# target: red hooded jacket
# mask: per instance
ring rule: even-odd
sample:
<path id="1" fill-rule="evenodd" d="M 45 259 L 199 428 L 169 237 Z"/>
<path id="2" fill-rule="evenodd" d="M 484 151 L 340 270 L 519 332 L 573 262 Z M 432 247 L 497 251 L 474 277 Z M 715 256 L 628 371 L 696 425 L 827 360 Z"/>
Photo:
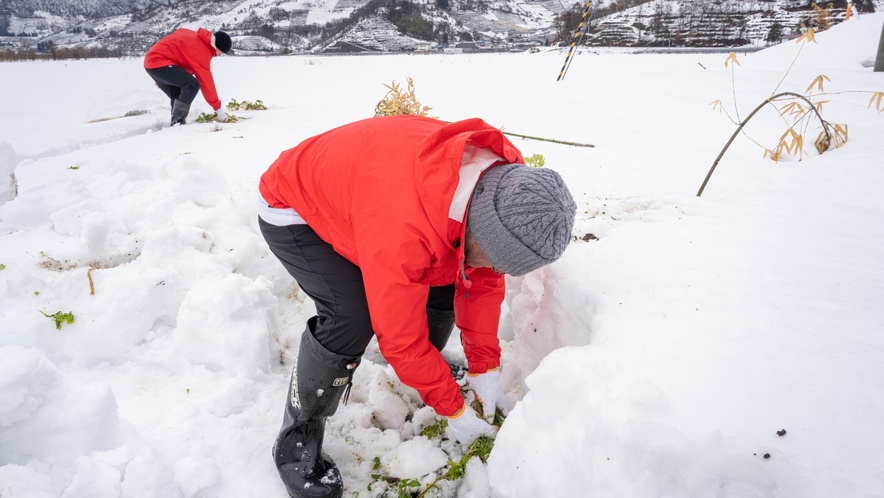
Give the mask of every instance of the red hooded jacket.
<path id="1" fill-rule="evenodd" d="M 499 366 L 500 350 L 497 335 L 505 279 L 490 268 L 464 267 L 463 243 L 467 208 L 474 187 L 484 169 L 499 164 L 524 162 L 520 153 L 499 130 L 476 118 L 450 124 L 416 115 L 372 118 L 343 126 L 305 140 L 295 148 L 284 151 L 262 176 L 259 188 L 262 197 L 274 208 L 293 208 L 325 242 L 361 269 L 372 323 L 381 351 L 404 383 L 418 390 L 424 402 L 441 415 L 453 415 L 463 406 L 463 398 L 445 360 L 429 341 L 425 309 L 430 287 L 455 283 L 455 313 L 470 371 L 480 373 Z"/>
<path id="2" fill-rule="evenodd" d="M 195 76 L 200 85 L 200 89 L 207 103 L 216 111 L 222 106 L 218 97 L 210 67 L 212 59 L 216 54 L 216 50 L 212 45 L 212 32 L 200 27 L 197 32 L 184 28 L 180 28 L 171 34 L 159 40 L 150 48 L 145 56 L 144 65 L 145 69 L 153 69 L 172 65 L 181 67 L 191 74 Z"/>

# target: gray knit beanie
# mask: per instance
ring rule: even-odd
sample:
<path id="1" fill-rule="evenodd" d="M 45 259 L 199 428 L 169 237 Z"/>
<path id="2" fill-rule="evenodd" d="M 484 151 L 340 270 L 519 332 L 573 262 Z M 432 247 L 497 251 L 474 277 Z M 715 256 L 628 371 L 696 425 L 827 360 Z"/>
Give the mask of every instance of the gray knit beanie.
<path id="1" fill-rule="evenodd" d="M 520 164 L 507 164 L 490 168 L 479 180 L 473 192 L 468 212 L 467 222 L 472 235 L 495 269 L 513 276 L 520 276 L 557 260 L 569 244 L 576 213 L 576 204 L 559 174 L 552 170 L 535 168 Z"/>

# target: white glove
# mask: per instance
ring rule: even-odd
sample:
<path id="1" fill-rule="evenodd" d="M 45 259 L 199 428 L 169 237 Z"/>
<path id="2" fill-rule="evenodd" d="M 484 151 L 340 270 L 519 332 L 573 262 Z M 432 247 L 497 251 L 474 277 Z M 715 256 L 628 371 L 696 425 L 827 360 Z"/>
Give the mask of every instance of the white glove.
<path id="1" fill-rule="evenodd" d="M 500 370 L 497 368 L 484 373 L 478 374 L 467 373 L 467 384 L 482 404 L 483 416 L 488 422 L 493 421 L 495 413 L 495 407 L 499 407 L 505 417 L 508 413 L 505 398 L 500 386 Z"/>
<path id="2" fill-rule="evenodd" d="M 216 120 L 220 122 L 226 122 L 227 120 L 227 116 L 222 105 L 216 112 Z"/>
<path id="3" fill-rule="evenodd" d="M 476 412 L 465 404 L 457 414 L 448 417 L 448 425 L 447 430 L 449 438 L 458 441 L 465 445 L 471 445 L 479 436 L 494 436 L 496 433 L 496 428 L 477 416 Z"/>

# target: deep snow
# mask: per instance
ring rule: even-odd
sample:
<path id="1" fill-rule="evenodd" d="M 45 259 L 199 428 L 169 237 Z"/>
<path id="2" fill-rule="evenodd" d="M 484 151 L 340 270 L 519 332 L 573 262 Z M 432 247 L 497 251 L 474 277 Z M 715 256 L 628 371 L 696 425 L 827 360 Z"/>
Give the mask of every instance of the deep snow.
<path id="1" fill-rule="evenodd" d="M 850 126 L 847 145 L 819 156 L 810 143 L 818 134 L 811 125 L 803 158 L 773 162 L 745 135 L 735 140 L 700 198 L 694 194 L 735 126 L 708 105 L 718 99 L 743 117 L 775 89 L 800 49 L 792 42 L 740 57 L 732 75 L 723 54 L 642 54 L 596 50 L 579 52 L 564 82 L 555 82 L 565 53 L 359 57 L 219 58 L 214 65 L 221 100 L 264 100 L 268 111 L 233 111 L 245 121 L 168 128 L 168 103 L 135 59 L 1 64 L 0 83 L 7 98 L 0 111 L 0 175 L 15 175 L 17 196 L 0 207 L 0 423 L 0 497 L 284 497 L 269 451 L 280 422 L 291 362 L 312 306 L 269 252 L 257 229 L 254 205 L 258 177 L 281 151 L 318 132 L 370 115 L 391 82 L 413 77 L 418 98 L 443 120 L 479 117 L 510 132 L 595 144 L 591 149 L 513 138 L 525 155 L 539 154 L 567 180 L 579 203 L 575 240 L 559 262 L 521 278 L 510 278 L 500 334 L 504 355 L 503 385 L 512 406 L 487 465 L 472 459 L 464 479 L 429 493 L 446 497 L 863 497 L 884 495 L 884 264 L 883 115 L 867 105 L 872 92 L 884 91 L 884 74 L 870 70 L 884 14 L 855 17 L 806 45 L 779 90 L 802 91 L 821 73 L 829 77 L 824 117 Z M 329 422 L 326 449 L 342 469 L 348 497 L 397 496 L 371 473 L 429 481 L 464 449 L 448 441 L 414 436 L 435 417 L 395 375 L 372 345 L 358 371 L 350 400 Z M 745 131 L 769 149 L 787 127 L 772 109 L 755 116 Z M 72 312 L 76 321 L 58 328 L 41 313 Z M 455 339 L 445 351 L 451 361 L 464 361 Z M 134 110 L 150 110 L 150 114 L 93 122 Z M 189 119 L 210 108 L 198 97 Z M 3 180 L 0 203 L 13 196 Z"/>

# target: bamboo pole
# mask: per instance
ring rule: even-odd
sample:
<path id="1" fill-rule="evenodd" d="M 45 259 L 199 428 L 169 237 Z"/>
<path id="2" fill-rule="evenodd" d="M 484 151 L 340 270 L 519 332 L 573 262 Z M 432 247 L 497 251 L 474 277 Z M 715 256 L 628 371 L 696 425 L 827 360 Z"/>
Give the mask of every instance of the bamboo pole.
<path id="1" fill-rule="evenodd" d="M 593 148 L 596 147 L 592 144 L 588 144 L 573 142 L 545 138 L 519 134 L 503 131 L 502 133 L 506 135 L 513 136 L 525 139 L 537 140 L 566 145 L 581 147 L 589 147 Z"/>
<path id="2" fill-rule="evenodd" d="M 582 14 L 581 21 L 578 25 L 572 37 L 572 41 L 569 48 L 567 55 L 556 81 L 559 81 L 563 79 L 567 71 L 573 50 L 582 38 L 583 34 L 585 31 L 584 25 L 588 26 L 587 16 L 592 5 L 592 1 L 589 0 L 586 5 Z"/>

